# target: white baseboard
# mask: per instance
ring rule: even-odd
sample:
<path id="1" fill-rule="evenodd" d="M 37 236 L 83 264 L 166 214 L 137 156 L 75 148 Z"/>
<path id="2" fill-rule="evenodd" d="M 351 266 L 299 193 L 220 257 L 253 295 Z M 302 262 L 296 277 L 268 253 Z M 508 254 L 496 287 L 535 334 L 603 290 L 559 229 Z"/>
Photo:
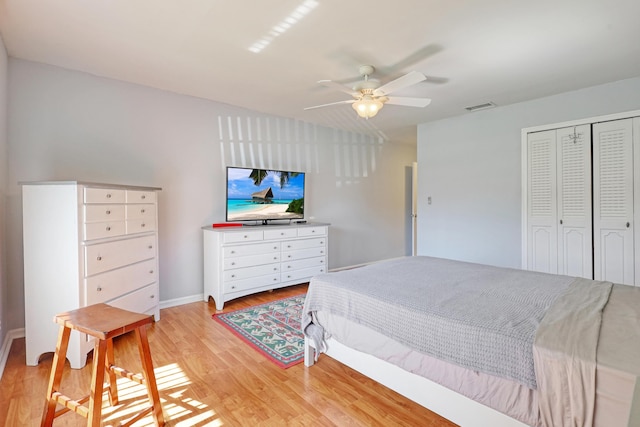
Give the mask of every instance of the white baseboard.
<path id="1" fill-rule="evenodd" d="M 161 310 L 162 309 L 182 305 L 191 303 L 196 302 L 203 302 L 203 294 L 194 295 L 185 297 L 162 301 L 161 300 L 159 305 Z"/>
<path id="2" fill-rule="evenodd" d="M 8 331 L 3 341 L 2 346 L 0 349 L 0 379 L 1 379 L 6 365 L 13 340 L 24 337 L 25 335 L 25 329 L 23 328 Z"/>

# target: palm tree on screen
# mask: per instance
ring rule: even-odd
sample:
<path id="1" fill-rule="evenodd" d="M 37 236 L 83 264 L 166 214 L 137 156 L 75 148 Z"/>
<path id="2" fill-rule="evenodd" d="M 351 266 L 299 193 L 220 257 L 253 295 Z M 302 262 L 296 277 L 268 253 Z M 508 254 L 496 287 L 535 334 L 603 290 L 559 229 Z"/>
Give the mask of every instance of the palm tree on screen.
<path id="1" fill-rule="evenodd" d="M 300 174 L 296 172 L 274 171 L 258 169 L 253 169 L 249 176 L 253 180 L 255 185 L 259 186 L 269 173 L 273 173 L 278 175 L 280 180 L 280 188 L 284 188 L 284 186 L 288 183 L 290 178 L 294 178 Z"/>

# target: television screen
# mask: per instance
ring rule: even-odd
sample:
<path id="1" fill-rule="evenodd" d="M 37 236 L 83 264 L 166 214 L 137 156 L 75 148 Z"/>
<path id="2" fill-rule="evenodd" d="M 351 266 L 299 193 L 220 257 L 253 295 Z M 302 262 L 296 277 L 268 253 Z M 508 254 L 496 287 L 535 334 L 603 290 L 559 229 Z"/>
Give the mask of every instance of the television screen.
<path id="1" fill-rule="evenodd" d="M 234 167 L 227 167 L 227 193 L 226 220 L 230 222 L 239 221 L 260 221 L 265 224 L 271 220 L 287 220 L 304 218 L 304 202 L 305 174 L 301 172 L 257 169 Z"/>

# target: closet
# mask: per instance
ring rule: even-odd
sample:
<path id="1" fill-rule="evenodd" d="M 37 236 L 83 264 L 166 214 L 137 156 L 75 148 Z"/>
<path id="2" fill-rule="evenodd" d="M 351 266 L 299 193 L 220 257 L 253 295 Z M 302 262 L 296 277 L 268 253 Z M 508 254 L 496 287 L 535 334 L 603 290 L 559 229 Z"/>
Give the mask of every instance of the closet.
<path id="1" fill-rule="evenodd" d="M 634 114 L 610 116 L 560 125 L 527 129 L 523 131 L 523 267 L 530 270 L 588 278 L 632 285 L 640 285 L 640 233 L 633 231 L 640 226 L 640 111 Z"/>

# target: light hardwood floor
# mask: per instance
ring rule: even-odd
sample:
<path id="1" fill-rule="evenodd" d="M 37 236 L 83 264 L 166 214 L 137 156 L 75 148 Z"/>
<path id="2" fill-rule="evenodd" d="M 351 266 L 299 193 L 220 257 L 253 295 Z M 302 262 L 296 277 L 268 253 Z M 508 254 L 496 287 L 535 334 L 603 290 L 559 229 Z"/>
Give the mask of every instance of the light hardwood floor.
<path id="1" fill-rule="evenodd" d="M 240 340 L 210 316 L 217 311 L 212 301 L 207 304 L 199 302 L 161 310 L 161 320 L 148 328 L 148 334 L 167 426 L 414 426 L 451 427 L 452 423 L 326 356 L 310 369 L 300 364 L 285 370 L 278 367 Z M 25 339 L 14 340 L 0 385 L 0 426 L 39 426 L 53 354 L 44 355 L 37 367 L 25 366 Z M 103 415 L 103 425 L 115 425 L 137 411 L 136 406 L 146 405 L 146 391 L 141 387 L 123 379 L 118 381 L 121 400 L 115 412 L 106 399 Z M 225 304 L 225 312 L 306 292 L 306 284 L 249 296 Z M 79 370 L 65 369 L 62 385 L 64 394 L 79 398 L 87 394 L 91 372 L 90 359 L 87 367 Z M 130 334 L 115 340 L 115 358 L 118 365 L 137 372 L 141 371 L 134 335 Z M 83 426 L 86 420 L 69 412 L 54 421 L 54 426 Z M 147 426 L 154 425 L 149 417 L 134 425 Z"/>

